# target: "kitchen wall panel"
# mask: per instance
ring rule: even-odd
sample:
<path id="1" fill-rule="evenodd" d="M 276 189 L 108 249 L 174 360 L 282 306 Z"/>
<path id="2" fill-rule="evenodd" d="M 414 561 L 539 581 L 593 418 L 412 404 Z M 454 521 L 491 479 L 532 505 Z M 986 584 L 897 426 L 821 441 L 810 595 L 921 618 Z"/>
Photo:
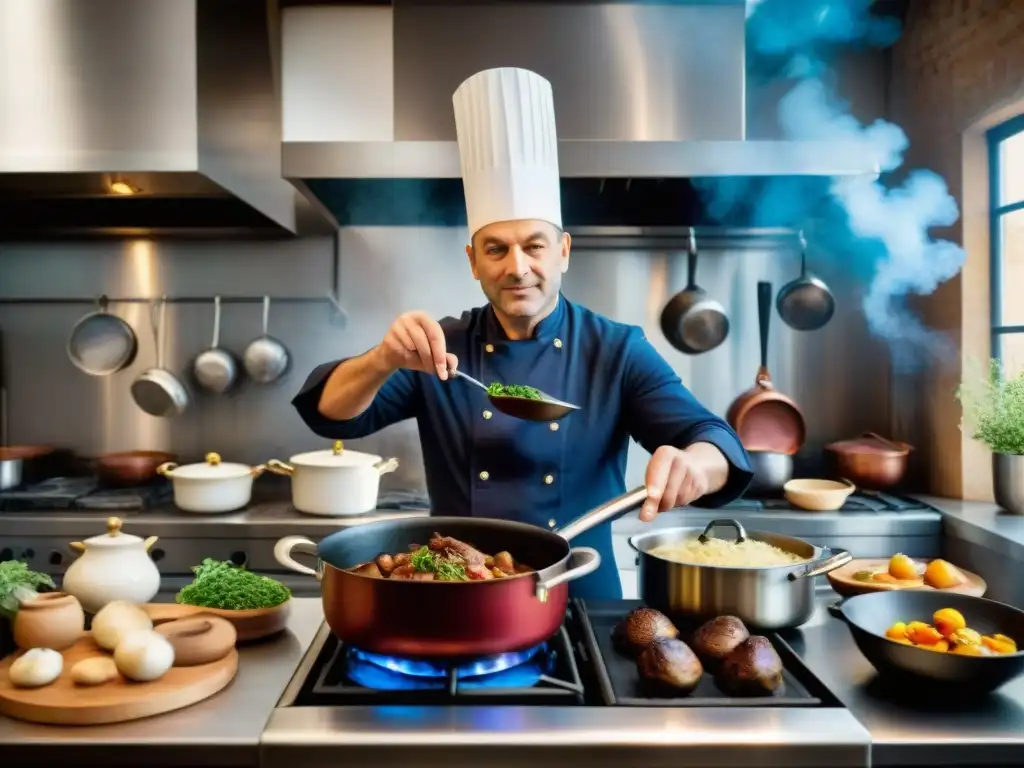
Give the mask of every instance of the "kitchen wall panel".
<path id="1" fill-rule="evenodd" d="M 119 304 L 111 308 L 134 325 L 141 345 L 133 367 L 110 378 L 89 378 L 70 365 L 64 348 L 73 323 L 92 308 L 84 305 L 0 304 L 9 392 L 10 440 L 16 443 L 58 442 L 88 454 L 138 448 L 170 448 L 192 460 L 213 449 L 232 460 L 255 462 L 325 446 L 301 422 L 288 402 L 312 367 L 325 360 L 360 353 L 378 341 L 395 315 L 414 307 L 442 317 L 485 302 L 464 261 L 465 231 L 443 228 L 350 228 L 340 232 L 341 301 L 348 313 L 347 325 L 334 321 L 328 304 L 271 303 L 270 331 L 291 349 L 294 367 L 282 381 L 269 387 L 244 386 L 237 394 L 220 397 L 199 393 L 183 417 L 165 421 L 143 414 L 130 399 L 130 381 L 156 361 L 147 304 Z M 214 294 L 286 297 L 325 295 L 331 284 L 333 249 L 329 238 L 273 242 L 150 242 L 144 241 L 0 245 L 0 297 L 209 295 L 210 303 L 168 306 L 167 367 L 184 376 L 193 356 L 210 344 Z M 770 278 L 777 289 L 799 272 L 798 254 L 757 251 L 703 252 L 698 282 L 727 307 L 733 321 L 731 337 L 716 351 L 692 359 L 670 348 L 658 329 L 658 314 L 670 295 L 685 286 L 685 257 L 674 254 L 606 250 L 576 251 L 564 286 L 565 295 L 617 320 L 639 325 L 698 397 L 721 415 L 734 395 L 752 384 L 758 361 L 756 281 Z M 859 308 L 860 285 L 838 264 L 817 260 L 814 269 L 837 290 L 838 310 L 833 322 L 819 333 L 791 332 L 773 313 L 769 361 L 775 383 L 804 407 L 810 428 L 806 457 L 815 458 L 824 442 L 874 428 L 885 432 L 889 421 L 887 356 L 884 347 L 870 338 Z M 423 489 L 421 455 L 415 425 L 406 422 L 351 446 L 401 458 L 402 469 L 384 479 L 385 487 Z M 238 353 L 260 332 L 261 308 L 258 303 L 224 305 L 221 342 Z M 627 475 L 630 483 L 642 480 L 645 453 L 634 445 Z"/>

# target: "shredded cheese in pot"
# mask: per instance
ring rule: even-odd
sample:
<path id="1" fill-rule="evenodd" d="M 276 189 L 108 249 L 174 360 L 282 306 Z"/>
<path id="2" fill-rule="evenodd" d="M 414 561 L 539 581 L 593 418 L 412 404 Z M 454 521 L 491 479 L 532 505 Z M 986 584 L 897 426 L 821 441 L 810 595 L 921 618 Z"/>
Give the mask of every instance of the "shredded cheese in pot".
<path id="1" fill-rule="evenodd" d="M 749 539 L 739 542 L 710 537 L 705 544 L 696 539 L 663 544 L 651 550 L 649 554 L 668 560 L 681 563 L 713 566 L 742 567 L 750 568 L 789 565 L 806 562 L 806 558 L 781 549 L 766 542 Z"/>

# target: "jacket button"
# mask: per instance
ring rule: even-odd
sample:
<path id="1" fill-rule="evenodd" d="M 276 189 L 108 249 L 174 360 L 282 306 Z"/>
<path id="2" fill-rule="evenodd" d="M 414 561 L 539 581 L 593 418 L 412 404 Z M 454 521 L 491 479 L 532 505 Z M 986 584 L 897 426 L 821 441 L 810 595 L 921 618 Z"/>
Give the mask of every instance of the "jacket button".
<path id="1" fill-rule="evenodd" d="M 489 472 L 487 471 L 481 471 L 479 474 L 479 478 L 484 481 L 485 481 L 489 479 Z"/>
<path id="2" fill-rule="evenodd" d="M 553 483 L 555 479 L 553 475 L 549 474 L 544 477 L 544 482 L 549 485 Z"/>
<path id="3" fill-rule="evenodd" d="M 548 523 L 548 527 L 552 529 L 556 528 L 557 524 L 556 520 L 552 519 L 549 519 Z"/>
<path id="4" fill-rule="evenodd" d="M 553 432 L 555 432 L 559 430 L 559 424 L 556 422 L 551 422 L 549 425 L 549 429 Z"/>
<path id="5" fill-rule="evenodd" d="M 493 413 L 489 410 L 484 410 L 482 413 L 483 418 L 486 420 L 492 418 Z"/>
<path id="6" fill-rule="evenodd" d="M 560 339 L 556 338 L 555 338 L 553 342 L 554 346 L 559 349 L 563 347 L 563 343 Z"/>
<path id="7" fill-rule="evenodd" d="M 494 348 L 493 344 L 486 344 L 485 347 L 485 351 L 488 353 L 492 353 L 494 352 Z"/>

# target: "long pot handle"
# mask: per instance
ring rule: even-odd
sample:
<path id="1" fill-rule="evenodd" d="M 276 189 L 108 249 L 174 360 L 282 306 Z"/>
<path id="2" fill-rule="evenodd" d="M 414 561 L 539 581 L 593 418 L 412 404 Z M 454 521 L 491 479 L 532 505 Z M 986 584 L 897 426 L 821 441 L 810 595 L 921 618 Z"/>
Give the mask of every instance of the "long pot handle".
<path id="1" fill-rule="evenodd" d="M 300 536 L 285 536 L 274 545 L 274 557 L 279 564 L 295 572 L 306 575 L 310 575 L 320 580 L 322 576 L 317 570 L 301 564 L 292 557 L 293 552 L 317 556 L 317 545 L 307 538 Z"/>
<path id="2" fill-rule="evenodd" d="M 397 470 L 399 466 L 399 459 L 392 457 L 381 461 L 374 464 L 373 467 L 378 473 L 380 475 L 388 474 Z"/>
<path id="3" fill-rule="evenodd" d="M 758 307 L 760 354 L 760 364 L 755 383 L 758 387 L 771 388 L 771 380 L 768 365 L 768 350 L 769 332 L 772 304 L 772 283 L 767 281 L 759 281 L 758 286 Z"/>
<path id="4" fill-rule="evenodd" d="M 554 530 L 565 540 L 570 541 L 577 536 L 601 524 L 618 518 L 625 514 L 641 507 L 648 497 L 646 486 L 641 486 L 625 493 L 586 513 L 565 525 Z"/>
<path id="5" fill-rule="evenodd" d="M 265 465 L 267 470 L 274 474 L 282 476 L 290 476 L 294 474 L 295 470 L 291 465 L 276 459 L 269 459 Z"/>
<path id="6" fill-rule="evenodd" d="M 810 578 L 825 574 L 846 565 L 854 559 L 850 553 L 845 550 L 838 549 L 836 550 L 826 550 L 826 557 L 813 563 L 807 565 L 804 570 L 791 572 L 788 577 L 790 581 L 796 581 L 801 579 Z"/>
<path id="7" fill-rule="evenodd" d="M 589 547 L 578 547 L 570 550 L 571 567 L 565 571 L 545 581 L 539 581 L 535 586 L 535 594 L 538 600 L 543 603 L 547 601 L 550 590 L 557 586 L 583 577 L 597 570 L 601 563 L 601 554 L 596 550 Z"/>

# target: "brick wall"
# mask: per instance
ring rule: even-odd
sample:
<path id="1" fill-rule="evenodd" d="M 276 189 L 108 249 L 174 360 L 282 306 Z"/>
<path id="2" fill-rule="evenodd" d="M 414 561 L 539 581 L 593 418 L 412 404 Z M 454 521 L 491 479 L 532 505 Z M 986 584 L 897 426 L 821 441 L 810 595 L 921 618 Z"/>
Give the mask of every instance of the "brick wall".
<path id="1" fill-rule="evenodd" d="M 915 469 L 918 481 L 936 495 L 971 498 L 991 498 L 990 454 L 959 433 L 960 408 L 952 397 L 966 360 L 984 360 L 988 355 L 989 307 L 988 303 L 987 166 L 984 151 L 984 130 L 1024 110 L 1024 0 L 910 0 L 904 33 L 891 52 L 890 118 L 903 127 L 911 141 L 907 166 L 930 168 L 943 176 L 960 204 L 963 217 L 952 229 L 938 234 L 965 245 L 968 256 L 964 272 L 916 305 L 931 326 L 943 330 L 959 344 L 960 358 L 916 376 L 893 380 L 894 432 L 918 447 Z"/>

